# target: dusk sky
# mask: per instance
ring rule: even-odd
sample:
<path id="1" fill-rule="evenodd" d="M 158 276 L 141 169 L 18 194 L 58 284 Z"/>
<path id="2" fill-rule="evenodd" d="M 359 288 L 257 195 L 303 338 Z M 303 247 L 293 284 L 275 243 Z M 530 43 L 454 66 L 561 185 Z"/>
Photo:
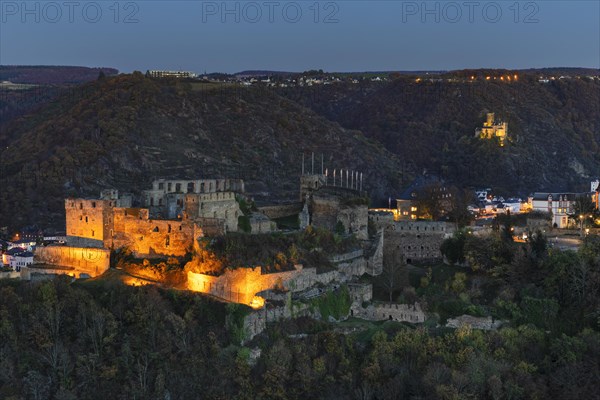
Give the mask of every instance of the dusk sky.
<path id="1" fill-rule="evenodd" d="M 380 1 L 336 1 L 332 2 L 296 1 L 221 2 L 201 1 L 128 1 L 26 2 L 1 0 L 0 5 L 0 64 L 105 66 L 116 68 L 123 72 L 152 69 L 190 70 L 196 72 L 234 72 L 250 69 L 297 71 L 320 69 L 331 71 L 441 70 L 469 68 L 600 67 L 600 1 L 543 1 L 525 2 L 503 1 L 442 2 Z"/>

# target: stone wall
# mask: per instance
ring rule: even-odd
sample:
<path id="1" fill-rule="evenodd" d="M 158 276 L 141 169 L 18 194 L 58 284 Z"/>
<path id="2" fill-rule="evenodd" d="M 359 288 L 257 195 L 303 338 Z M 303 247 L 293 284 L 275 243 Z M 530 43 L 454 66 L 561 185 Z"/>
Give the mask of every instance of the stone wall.
<path id="1" fill-rule="evenodd" d="M 347 206 L 341 205 L 338 215 L 338 220 L 342 222 L 347 232 L 354 234 L 359 240 L 368 240 L 368 209 L 367 205 Z"/>
<path id="2" fill-rule="evenodd" d="M 132 207 L 133 201 L 133 195 L 130 193 L 121 193 L 116 189 L 103 189 L 100 194 L 100 200 L 107 200 L 112 201 L 112 204 L 117 207 L 125 207 L 129 208 Z"/>
<path id="3" fill-rule="evenodd" d="M 255 268 L 244 268 L 230 269 L 226 270 L 224 274 L 217 276 L 188 272 L 188 288 L 191 290 L 209 294 L 234 302 L 250 305 L 257 294 L 262 291 L 277 288 L 292 290 L 290 286 L 295 286 L 293 279 L 297 277 L 302 268 L 300 267 L 293 271 L 269 274 L 262 274 L 261 266 Z"/>
<path id="4" fill-rule="evenodd" d="M 337 222 L 337 216 L 339 208 L 339 202 L 337 198 L 333 197 L 317 197 L 312 199 L 311 205 L 309 207 L 309 211 L 311 215 L 310 221 L 313 226 L 326 228 L 330 230 L 334 229 Z"/>
<path id="5" fill-rule="evenodd" d="M 378 231 L 382 229 L 386 229 L 394 224 L 394 215 L 392 211 L 388 212 L 382 211 L 375 211 L 369 210 L 368 215 L 369 221 L 373 223 Z"/>
<path id="6" fill-rule="evenodd" d="M 251 228 L 250 232 L 253 234 L 270 233 L 277 230 L 276 223 L 272 221 L 266 216 L 261 213 L 257 212 L 253 213 L 249 216 L 250 229 Z"/>
<path id="7" fill-rule="evenodd" d="M 299 214 L 302 210 L 303 206 L 303 202 L 296 202 L 294 203 L 288 204 L 274 205 L 258 207 L 259 211 L 266 215 L 269 219 L 276 219 L 295 215 Z"/>
<path id="8" fill-rule="evenodd" d="M 67 236 L 66 241 L 67 245 L 73 247 L 85 247 L 104 248 L 105 242 L 102 240 L 92 239 L 74 236 Z"/>
<path id="9" fill-rule="evenodd" d="M 70 245 L 76 247 L 94 247 L 115 248 L 128 247 L 136 254 L 143 257 L 162 256 L 183 256 L 192 248 L 196 238 L 202 236 L 202 231 L 194 222 L 187 219 L 179 220 L 150 219 L 150 210 L 146 208 L 126 208 L 116 207 L 116 200 L 99 200 L 67 199 L 65 203 L 67 232 L 67 240 Z M 211 193 L 206 196 L 219 195 L 226 202 L 232 203 L 239 208 L 235 199 L 231 200 L 231 195 L 224 193 Z M 234 221 L 237 228 L 237 216 Z"/>
<path id="10" fill-rule="evenodd" d="M 177 180 L 159 179 L 152 182 L 152 189 L 143 192 L 146 193 L 150 193 L 154 192 L 159 193 L 209 193 L 231 191 L 241 193 L 245 193 L 244 181 L 240 179 L 207 179 L 185 180 Z"/>
<path id="11" fill-rule="evenodd" d="M 65 204 L 67 236 L 73 236 L 95 240 L 104 241 L 110 237 L 110 233 L 112 229 L 112 210 L 113 202 L 108 200 L 65 199 Z"/>
<path id="12" fill-rule="evenodd" d="M 99 276 L 108 270 L 110 266 L 110 251 L 105 249 L 93 248 L 84 248 L 61 246 L 50 246 L 46 247 L 38 247 L 35 252 L 34 257 L 34 263 L 39 264 L 44 264 L 68 267 L 74 268 L 78 274 L 84 273 L 92 277 Z"/>
<path id="13" fill-rule="evenodd" d="M 362 249 L 358 249 L 353 251 L 341 254 L 337 254 L 330 257 L 329 260 L 333 263 L 337 263 L 349 261 L 359 258 L 363 256 L 363 251 Z"/>
<path id="14" fill-rule="evenodd" d="M 383 270 L 383 258 L 384 252 L 385 234 L 383 229 L 379 231 L 377 240 L 375 250 L 372 256 L 368 258 L 367 263 L 366 272 L 373 276 L 377 276 L 381 274 Z"/>
<path id="15" fill-rule="evenodd" d="M 254 311 L 245 317 L 244 322 L 244 327 L 246 334 L 245 342 L 250 340 L 265 330 L 267 323 L 275 322 L 286 319 L 293 318 L 304 317 L 320 318 L 318 311 L 319 310 L 311 311 L 311 307 L 307 304 L 302 303 L 296 305 L 292 308 L 289 304 L 282 306 L 273 307 L 269 306 L 259 310 Z"/>
<path id="16" fill-rule="evenodd" d="M 367 270 L 367 261 L 363 256 L 339 263 L 336 266 L 337 270 L 347 277 L 356 276 L 362 276 Z"/>
<path id="17" fill-rule="evenodd" d="M 323 193 L 316 193 L 312 198 L 311 205 L 309 208 L 311 215 L 311 225 L 319 227 L 323 227 L 330 230 L 334 230 L 339 220 L 343 225 L 346 233 L 353 234 L 360 240 L 368 240 L 368 209 L 366 205 L 344 205 L 341 197 Z"/>
<path id="18" fill-rule="evenodd" d="M 163 256 L 182 256 L 191 250 L 196 239 L 202 236 L 202 231 L 192 221 L 160 220 L 152 220 L 148 218 L 148 209 L 114 208 L 114 233 L 112 238 L 105 246 L 116 248 L 127 247 L 137 255 L 142 257 Z"/>
<path id="19" fill-rule="evenodd" d="M 220 236 L 225 234 L 226 230 L 225 221 L 221 219 L 215 218 L 194 218 L 193 220 L 196 225 L 201 229 L 204 236 L 209 237 Z"/>
<path id="20" fill-rule="evenodd" d="M 426 316 L 418 303 L 413 305 L 390 303 L 381 304 L 369 305 L 366 309 L 353 303 L 352 311 L 352 315 L 365 319 L 374 321 L 391 320 L 400 322 L 421 323 L 425 321 Z"/>
<path id="21" fill-rule="evenodd" d="M 443 259 L 440 249 L 442 242 L 454 232 L 454 225 L 449 223 L 441 222 L 419 221 L 397 221 L 385 231 L 385 235 L 384 252 L 386 256 L 392 255 L 394 252 L 402 254 L 405 262 L 409 263 L 417 261 L 430 261 Z"/>
<path id="22" fill-rule="evenodd" d="M 305 290 L 317 284 L 322 284 L 326 285 L 334 281 L 342 283 L 347 281 L 354 275 L 347 275 L 360 268 L 356 266 L 350 267 L 345 271 L 337 270 L 317 275 L 316 268 L 304 268 L 300 265 L 296 265 L 295 270 L 276 273 L 263 274 L 261 267 L 229 269 L 220 277 L 188 271 L 188 289 L 212 295 L 233 302 L 251 305 L 259 292 L 274 289 L 282 289 L 297 292 Z"/>
<path id="23" fill-rule="evenodd" d="M 462 326 L 468 326 L 474 329 L 489 330 L 495 330 L 503 325 L 504 321 L 498 320 L 494 321 L 491 316 L 485 317 L 478 317 L 467 315 L 463 315 L 452 319 L 448 319 L 446 327 L 453 328 L 458 328 Z"/>
<path id="24" fill-rule="evenodd" d="M 0 279 L 20 279 L 22 274 L 21 271 L 7 271 L 3 272 L 0 272 Z"/>
<path id="25" fill-rule="evenodd" d="M 326 185 L 327 179 L 326 175 L 318 174 L 309 174 L 305 175 L 303 174 L 300 179 L 300 201 L 304 201 L 307 196 L 319 190 Z"/>
<path id="26" fill-rule="evenodd" d="M 200 218 L 210 218 L 222 220 L 228 232 L 238 232 L 238 217 L 242 215 L 241 211 L 234 192 L 216 192 L 214 193 L 185 194 L 185 210 L 189 219 Z"/>
<path id="27" fill-rule="evenodd" d="M 357 306 L 362 306 L 362 302 L 370 302 L 372 299 L 372 283 L 348 283 L 348 288 L 351 299 L 353 303 Z"/>
<path id="28" fill-rule="evenodd" d="M 244 321 L 244 326 L 246 333 L 246 341 L 250 340 L 260 333 L 266 328 L 265 324 L 291 318 L 308 317 L 318 319 L 322 317 L 319 310 L 306 303 L 297 303 L 291 302 L 289 294 L 283 306 L 275 306 L 269 305 L 259 310 L 254 311 L 247 316 Z M 368 283 L 347 283 L 349 294 L 354 305 L 360 306 L 363 302 L 371 301 L 372 297 L 372 284 Z"/>

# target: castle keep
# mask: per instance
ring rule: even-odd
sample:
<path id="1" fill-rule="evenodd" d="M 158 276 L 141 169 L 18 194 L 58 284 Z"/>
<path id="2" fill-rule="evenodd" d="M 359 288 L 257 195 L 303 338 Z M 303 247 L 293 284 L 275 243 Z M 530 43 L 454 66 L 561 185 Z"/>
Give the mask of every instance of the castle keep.
<path id="1" fill-rule="evenodd" d="M 482 139 L 487 139 L 498 138 L 500 146 L 504 146 L 508 133 L 508 122 L 496 121 L 494 113 L 487 113 L 485 121 L 482 128 L 476 128 L 476 136 Z"/>

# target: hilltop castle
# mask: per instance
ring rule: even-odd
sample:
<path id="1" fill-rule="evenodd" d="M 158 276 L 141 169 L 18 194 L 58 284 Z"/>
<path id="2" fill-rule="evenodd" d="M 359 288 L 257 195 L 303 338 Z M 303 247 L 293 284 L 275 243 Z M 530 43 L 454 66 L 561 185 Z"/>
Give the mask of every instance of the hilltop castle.
<path id="1" fill-rule="evenodd" d="M 483 139 L 487 139 L 498 138 L 500 146 L 504 146 L 508 133 L 508 124 L 509 123 L 495 120 L 495 113 L 487 113 L 485 121 L 482 128 L 477 128 L 475 133 L 476 137 Z"/>
<path id="2" fill-rule="evenodd" d="M 153 188 L 143 192 L 142 201 L 145 207 L 132 207 L 132 196 L 127 194 L 121 196 L 117 190 L 103 190 L 100 199 L 65 199 L 67 237 L 70 245 L 86 247 L 113 248 L 127 247 L 135 253 L 143 256 L 166 255 L 182 256 L 192 249 L 195 239 L 207 235 L 215 235 L 238 231 L 238 219 L 242 214 L 235 195 L 244 193 L 244 182 L 240 180 L 217 179 L 199 180 L 161 180 L 153 181 Z"/>

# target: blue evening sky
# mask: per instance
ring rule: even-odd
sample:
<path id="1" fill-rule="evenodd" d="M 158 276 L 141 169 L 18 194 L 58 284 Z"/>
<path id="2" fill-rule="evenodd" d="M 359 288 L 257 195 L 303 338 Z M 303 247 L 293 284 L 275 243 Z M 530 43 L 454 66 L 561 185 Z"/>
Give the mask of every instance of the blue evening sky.
<path id="1" fill-rule="evenodd" d="M 430 70 L 472 68 L 588 67 L 600 68 L 600 1 L 586 1 L 361 1 L 163 1 L 0 1 L 0 64 L 108 66 L 124 72 L 152 69 L 178 69 L 199 72 L 234 72 L 250 69 L 297 71 L 316 69 L 332 71 Z"/>

